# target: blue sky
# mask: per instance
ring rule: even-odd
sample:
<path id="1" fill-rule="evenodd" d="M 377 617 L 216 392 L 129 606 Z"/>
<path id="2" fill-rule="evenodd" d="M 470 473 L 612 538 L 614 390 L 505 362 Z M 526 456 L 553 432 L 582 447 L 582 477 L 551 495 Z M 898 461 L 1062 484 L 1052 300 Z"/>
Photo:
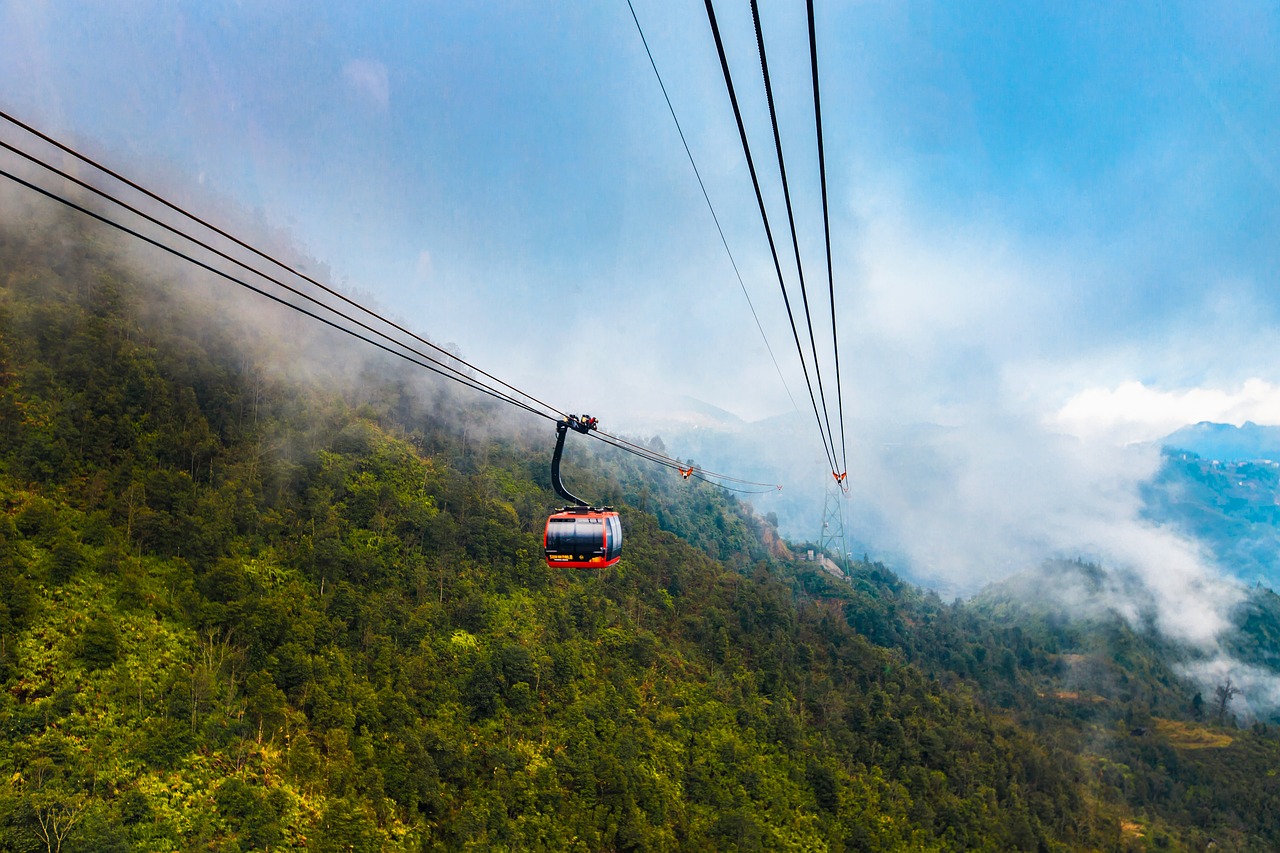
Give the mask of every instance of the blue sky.
<path id="1" fill-rule="evenodd" d="M 188 181 L 247 207 L 328 266 L 338 284 L 368 293 L 412 325 L 568 408 L 598 410 L 624 420 L 687 393 L 753 419 L 792 407 L 750 318 L 623 1 L 593 3 L 432 3 L 326 6 L 308 3 L 0 3 L 0 96 L 6 109 L 169 187 Z M 1129 382 L 1166 397 L 1209 388 L 1229 397 L 1276 383 L 1280 175 L 1280 35 L 1275 4 L 861 2 L 817 4 L 846 404 L 863 418 L 963 424 L 1005 414 L 1128 437 L 1157 431 L 1115 391 Z M 636 1 L 636 8 L 791 391 L 801 400 L 803 387 L 701 3 Z M 809 286 L 825 289 L 803 4 L 766 3 L 764 22 Z M 717 4 L 775 228 L 784 221 L 746 2 Z M 576 357 L 613 365 L 625 395 L 575 384 Z"/>

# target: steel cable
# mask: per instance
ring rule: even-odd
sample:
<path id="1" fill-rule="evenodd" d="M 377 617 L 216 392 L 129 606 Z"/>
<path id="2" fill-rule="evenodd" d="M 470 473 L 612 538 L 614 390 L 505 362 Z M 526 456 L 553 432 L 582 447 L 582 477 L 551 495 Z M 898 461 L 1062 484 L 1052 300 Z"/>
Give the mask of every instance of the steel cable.
<path id="1" fill-rule="evenodd" d="M 833 268 L 823 133 L 816 39 L 814 0 L 807 0 L 807 10 L 812 82 L 820 179 L 831 316 L 833 348 L 836 376 L 836 393 L 838 405 L 841 446 L 842 471 L 848 472 L 846 433 L 843 409 L 843 400 L 836 317 Z M 847 492 L 847 480 L 840 483 Z"/>
<path id="2" fill-rule="evenodd" d="M 735 260 L 715 209 L 694 158 L 650 48 L 631 1 L 627 0 L 629 8 L 649 60 L 688 158 L 731 264 L 772 362 L 795 410 L 799 411 L 798 407 L 778 363 Z"/>
<path id="3" fill-rule="evenodd" d="M 749 172 L 766 233 L 775 270 L 793 335 L 813 410 L 829 465 L 834 476 L 836 467 L 831 444 L 824 429 L 807 367 L 804 352 L 787 292 L 774 239 L 769 221 L 742 116 L 722 39 L 711 0 L 705 0 L 705 6 L 738 130 Z"/>
<path id="4" fill-rule="evenodd" d="M 4 141 L 0 139 L 0 146 L 87 190 L 143 219 L 224 259 L 321 308 L 334 314 L 383 339 L 460 377 L 469 378 L 458 369 L 412 347 L 369 325 L 262 271 L 169 224 L 164 222 L 92 185 Z M 494 390 L 496 395 L 512 402 L 520 402 L 508 394 Z M 514 388 L 523 396 L 535 399 Z M 505 387 L 512 387 L 498 380 Z M 558 414 L 558 410 L 550 409 Z"/>
<path id="5" fill-rule="evenodd" d="M 429 363 L 419 361 L 408 354 L 366 337 L 353 330 L 245 281 L 116 221 L 0 168 L 0 175 L 96 220 L 121 231 L 216 275 L 353 337 L 370 344 L 386 352 L 471 388 L 522 408 L 535 415 L 554 421 L 554 417 L 488 387 L 474 382 L 455 372 L 449 373 Z"/>
<path id="6" fill-rule="evenodd" d="M 240 239 L 224 230 L 65 144 L 0 109 L 0 117 L 49 144 L 108 175 L 118 181 L 293 275 L 315 286 L 383 323 L 401 332 L 526 398 L 563 417 L 565 413 L 488 373 L 378 313 L 362 305 L 319 281 Z"/>
<path id="7" fill-rule="evenodd" d="M 360 327 L 383 340 L 377 340 L 249 282 L 57 193 L 0 168 L 0 175 L 30 190 L 183 260 L 193 265 L 410 363 L 547 420 L 556 418 L 509 394 L 489 386 L 381 331 L 214 247 L 170 224 L 166 223 L 0 139 L 0 146 L 64 179 L 105 199 L 141 218 L 272 283 L 288 292 L 307 300 L 335 316 Z M 593 432 L 604 443 L 652 462 L 672 468 L 728 490 L 747 493 L 762 493 L 782 488 L 774 484 L 765 484 L 685 466 L 677 460 L 608 433 L 601 435 Z M 503 381 L 450 354 L 458 362 L 558 414 L 563 413 Z M 294 271 L 234 237 L 214 228 L 218 233 L 288 271 Z M 326 292 L 334 293 L 369 316 L 380 316 L 350 299 L 320 284 Z M 747 490 L 726 485 L 718 480 L 748 485 L 768 486 L 760 490 Z M 137 185 L 86 159 L 87 163 L 133 187 Z M 182 210 L 148 191 L 140 190 L 171 209 Z M 69 149 L 33 130 L 37 136 L 71 153 Z M 191 220 L 204 224 L 203 219 L 184 213 Z M 408 333 L 417 341 L 419 336 Z M 427 342 L 435 350 L 441 349 Z"/>
<path id="8" fill-rule="evenodd" d="M 831 429 L 813 326 L 798 241 L 781 140 L 758 6 L 758 0 L 751 0 L 750 4 L 755 31 L 764 86 L 775 146 L 788 223 L 790 230 L 807 329 L 809 334 L 810 344 L 826 430 L 824 437 L 830 442 L 833 463 L 835 454 L 834 436 Z M 837 473 L 833 467 L 833 475 Z"/>

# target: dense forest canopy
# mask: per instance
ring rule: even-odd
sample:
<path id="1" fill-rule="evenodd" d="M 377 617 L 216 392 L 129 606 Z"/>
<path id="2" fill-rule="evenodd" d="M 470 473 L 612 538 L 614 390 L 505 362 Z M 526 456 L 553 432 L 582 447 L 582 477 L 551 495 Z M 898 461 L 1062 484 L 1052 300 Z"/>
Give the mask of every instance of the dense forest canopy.
<path id="1" fill-rule="evenodd" d="M 973 603 L 946 603 L 868 562 L 840 580 L 795 557 L 768 522 L 725 493 L 578 441 L 564 471 L 580 492 L 622 509 L 627 543 L 623 562 L 602 573 L 550 570 L 541 559 L 541 523 L 556 504 L 546 469 L 552 433 L 303 326 L 215 292 L 177 269 L 152 265 L 86 223 L 43 212 L 9 218 L 0 235 L 0 850 L 775 850 L 974 850 L 1273 849 L 1280 840 L 1280 746 L 1270 725 L 1237 726 L 1231 700 L 1183 682 L 1158 641 L 1115 618 L 1071 619 L 996 590 Z M 1247 615 L 1261 649 L 1280 626 L 1275 605 L 1262 595 Z"/>

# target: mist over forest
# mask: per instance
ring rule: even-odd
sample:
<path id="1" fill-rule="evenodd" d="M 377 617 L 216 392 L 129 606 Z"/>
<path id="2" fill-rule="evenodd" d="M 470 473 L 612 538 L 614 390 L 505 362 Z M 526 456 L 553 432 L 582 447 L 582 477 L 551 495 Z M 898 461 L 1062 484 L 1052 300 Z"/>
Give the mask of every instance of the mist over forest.
<path id="1" fill-rule="evenodd" d="M 1271 849 L 1279 832 L 1280 788 L 1267 773 L 1280 757 L 1275 724 L 1280 598 L 1223 579 L 1189 537 L 1143 518 L 1132 487 L 1155 470 L 1150 453 L 1083 461 L 1080 445 L 1065 441 L 1041 457 L 1011 440 L 998 471 L 955 432 L 928 427 L 879 452 L 900 487 L 857 499 L 876 506 L 884 540 L 944 581 L 969 585 L 964 601 L 907 582 L 874 554 L 835 574 L 803 558 L 811 543 L 742 498 L 585 439 L 569 443 L 564 476 L 576 491 L 620 509 L 627 538 L 623 562 L 601 572 L 554 570 L 542 558 L 542 524 L 559 502 L 549 487 L 550 426 L 133 244 L 82 217 L 6 193 L 0 243 L 2 281 L 0 518 L 0 721 L 0 849 L 462 849 L 1029 849 Z M 710 468 L 736 445 L 705 431 L 662 434 L 665 450 Z M 1080 496 L 1100 488 L 1110 502 L 1089 512 Z"/>

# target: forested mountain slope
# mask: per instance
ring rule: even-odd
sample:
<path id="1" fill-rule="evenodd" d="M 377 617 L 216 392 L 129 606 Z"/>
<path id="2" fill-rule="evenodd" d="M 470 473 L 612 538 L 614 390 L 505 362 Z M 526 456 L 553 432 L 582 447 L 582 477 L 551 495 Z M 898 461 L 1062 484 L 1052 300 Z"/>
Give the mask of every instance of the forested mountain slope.
<path id="1" fill-rule="evenodd" d="M 556 503 L 547 476 L 551 429 L 505 423 L 506 414 L 352 351 L 339 374 L 288 372 L 317 348 L 342 356 L 349 350 L 269 315 L 266 326 L 191 321 L 228 313 L 231 302 L 195 296 L 183 277 L 138 273 L 114 245 L 73 220 L 0 229 L 0 850 L 440 850 L 465 849 L 623 850 L 1178 849 L 1275 847 L 1275 785 L 1237 776 L 1278 757 L 1271 734 L 1194 722 L 1189 689 L 1157 664 L 1115 659 L 1097 683 L 1128 688 L 1068 694 L 1069 670 L 1092 653 L 1064 627 L 942 602 L 867 564 L 846 584 L 792 560 L 766 523 L 725 495 L 576 442 L 565 475 L 580 493 L 618 505 L 626 523 L 626 556 L 616 568 L 598 573 L 551 571 L 540 558 L 541 522 Z M 1215 737 L 1210 765 L 1179 746 L 1187 731 Z M 1220 780 L 1233 808 L 1203 804 L 1210 773 L 1235 766 Z"/>

